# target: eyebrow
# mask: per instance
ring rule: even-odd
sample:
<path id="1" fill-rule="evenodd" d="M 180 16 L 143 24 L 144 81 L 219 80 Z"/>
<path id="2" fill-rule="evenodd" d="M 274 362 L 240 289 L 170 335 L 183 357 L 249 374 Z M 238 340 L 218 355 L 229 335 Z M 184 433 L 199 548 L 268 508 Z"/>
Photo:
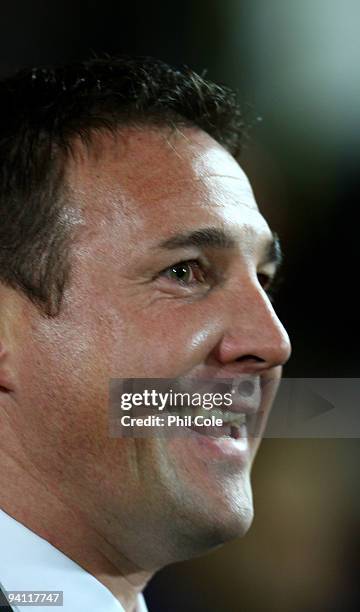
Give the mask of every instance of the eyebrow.
<path id="1" fill-rule="evenodd" d="M 160 247 L 168 250 L 172 250 L 180 248 L 192 247 L 203 248 L 226 249 L 231 249 L 235 247 L 238 242 L 232 235 L 220 228 L 209 227 L 191 232 L 188 232 L 176 235 L 160 243 Z M 267 244 L 262 262 L 262 265 L 272 263 L 279 267 L 282 261 L 282 252 L 279 238 L 277 234 L 273 231 L 271 241 Z"/>

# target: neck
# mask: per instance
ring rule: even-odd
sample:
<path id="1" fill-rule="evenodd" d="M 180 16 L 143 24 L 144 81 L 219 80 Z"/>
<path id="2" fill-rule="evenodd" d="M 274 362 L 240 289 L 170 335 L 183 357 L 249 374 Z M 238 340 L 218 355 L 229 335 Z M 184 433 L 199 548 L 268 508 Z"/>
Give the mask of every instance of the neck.
<path id="1" fill-rule="evenodd" d="M 54 485 L 46 482 L 33 464 L 29 462 L 20 446 L 16 450 L 0 449 L 0 507 L 11 516 L 58 549 L 92 575 L 111 591 L 127 612 L 131 612 L 135 609 L 137 596 L 144 588 L 152 574 L 137 567 L 116 548 L 104 535 L 86 521 L 76 506 L 70 507 L 61 496 Z"/>

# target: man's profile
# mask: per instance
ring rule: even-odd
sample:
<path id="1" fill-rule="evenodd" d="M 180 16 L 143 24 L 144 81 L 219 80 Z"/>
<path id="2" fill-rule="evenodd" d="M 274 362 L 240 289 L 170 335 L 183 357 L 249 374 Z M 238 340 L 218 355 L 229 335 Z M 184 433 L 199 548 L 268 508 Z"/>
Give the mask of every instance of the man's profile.
<path id="1" fill-rule="evenodd" d="M 0 462 L 0 582 L 4 591 L 63 591 L 64 610 L 141 611 L 141 593 L 152 574 L 165 565 L 203 553 L 247 532 L 253 517 L 250 470 L 262 436 L 239 438 L 229 431 L 216 438 L 196 433 L 185 437 L 111 438 L 108 432 L 109 378 L 243 379 L 259 397 L 269 379 L 278 380 L 291 351 L 288 338 L 273 309 L 268 292 L 276 272 L 279 245 L 257 207 L 249 182 L 238 162 L 243 122 L 234 94 L 188 70 L 178 71 L 155 59 L 96 59 L 67 67 L 27 70 L 0 83 L 0 182 Z M 263 413 L 262 432 L 272 402 L 264 393 L 258 408 Z"/>

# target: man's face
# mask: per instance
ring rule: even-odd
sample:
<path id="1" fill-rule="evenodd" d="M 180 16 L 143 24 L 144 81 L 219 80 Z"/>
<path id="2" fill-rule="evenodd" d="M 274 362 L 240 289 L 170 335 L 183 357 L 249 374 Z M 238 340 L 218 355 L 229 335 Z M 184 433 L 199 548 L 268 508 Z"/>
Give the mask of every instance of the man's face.
<path id="1" fill-rule="evenodd" d="M 238 164 L 218 143 L 201 131 L 188 128 L 174 135 L 159 129 L 125 129 L 117 139 L 104 134 L 90 153 L 78 146 L 78 155 L 69 163 L 67 180 L 71 191 L 71 205 L 82 213 L 71 254 L 71 277 L 60 316 L 44 320 L 26 300 L 17 314 L 18 344 L 15 350 L 18 410 L 12 415 L 22 433 L 24 447 L 53 490 L 112 544 L 145 568 L 194 554 L 247 531 L 253 516 L 250 472 L 260 437 L 248 440 L 249 448 L 244 452 L 244 440 L 220 439 L 206 440 L 200 435 L 140 438 L 110 438 L 108 432 L 108 391 L 110 378 L 231 378 L 246 375 L 260 391 L 267 379 L 280 377 L 281 365 L 289 358 L 289 339 L 276 316 L 262 284 L 275 270 L 275 265 L 267 260 L 273 235 L 258 210 L 249 182 Z M 214 239 L 220 232 L 227 234 L 227 242 Z M 269 405 L 264 399 L 261 409 L 268 413 Z M 204 239 L 204 228 L 212 239 Z"/>

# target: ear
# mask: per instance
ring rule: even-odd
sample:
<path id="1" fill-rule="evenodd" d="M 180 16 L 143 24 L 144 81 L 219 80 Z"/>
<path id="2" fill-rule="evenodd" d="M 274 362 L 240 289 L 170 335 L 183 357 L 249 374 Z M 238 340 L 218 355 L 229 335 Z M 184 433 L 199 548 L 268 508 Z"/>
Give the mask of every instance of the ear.
<path id="1" fill-rule="evenodd" d="M 7 287 L 0 283 L 0 405 L 5 394 L 6 395 L 15 391 L 15 363 L 16 325 L 17 313 L 19 313 L 19 298 L 17 293 L 12 289 Z"/>

